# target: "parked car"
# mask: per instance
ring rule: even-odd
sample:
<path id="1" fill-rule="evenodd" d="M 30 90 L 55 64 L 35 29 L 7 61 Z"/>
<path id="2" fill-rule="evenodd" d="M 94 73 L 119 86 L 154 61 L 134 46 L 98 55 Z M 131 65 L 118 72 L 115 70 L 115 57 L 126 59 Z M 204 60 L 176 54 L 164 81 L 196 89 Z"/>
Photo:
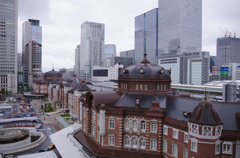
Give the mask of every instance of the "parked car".
<path id="1" fill-rule="evenodd" d="M 51 145 L 47 147 L 47 151 L 49 151 L 55 148 L 55 146 L 52 142 L 52 144 L 49 144 Z"/>

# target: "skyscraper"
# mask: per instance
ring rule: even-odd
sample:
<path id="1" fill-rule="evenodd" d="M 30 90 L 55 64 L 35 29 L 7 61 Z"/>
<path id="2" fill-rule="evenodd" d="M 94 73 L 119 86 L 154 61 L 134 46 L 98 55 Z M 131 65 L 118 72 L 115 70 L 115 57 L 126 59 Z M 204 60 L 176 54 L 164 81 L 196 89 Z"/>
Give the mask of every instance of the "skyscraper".
<path id="1" fill-rule="evenodd" d="M 75 64 L 74 69 L 75 73 L 79 79 L 80 77 L 80 50 L 81 46 L 79 45 L 77 45 L 75 49 Z"/>
<path id="2" fill-rule="evenodd" d="M 22 41 L 22 51 L 23 61 L 25 57 L 24 58 L 25 52 L 25 47 L 27 43 L 31 40 L 35 41 L 40 44 L 42 44 L 42 27 L 40 25 L 40 20 L 30 19 L 29 18 L 27 22 L 26 20 L 23 24 Z"/>
<path id="3" fill-rule="evenodd" d="M 25 48 L 25 58 L 23 65 L 28 67 L 28 85 L 29 87 L 33 86 L 33 80 L 36 79 L 43 78 L 42 67 L 42 45 L 38 43 L 35 41 L 30 40 L 26 45 Z"/>
<path id="4" fill-rule="evenodd" d="M 240 63 L 240 38 L 227 37 L 217 38 L 217 50 L 216 61 L 216 65 L 217 71 L 219 71 L 221 66 L 224 65 L 231 63 Z"/>
<path id="5" fill-rule="evenodd" d="M 6 90 L 11 91 L 14 93 L 18 92 L 17 91 L 17 41 L 18 20 L 18 0 L 0 0 L 0 52 L 1 56 L 0 61 L 1 66 L 0 68 L 1 86 L 1 90 Z"/>
<path id="6" fill-rule="evenodd" d="M 180 53 L 187 52 L 185 53 L 197 52 L 201 52 L 202 42 L 202 0 L 159 0 L 158 23 L 158 54 L 175 53 Z"/>
<path id="7" fill-rule="evenodd" d="M 42 26 L 40 26 L 40 20 L 32 19 L 28 19 L 28 21 L 25 21 L 23 24 L 22 43 L 22 54 L 24 70 L 24 86 L 32 86 L 33 80 L 39 77 L 42 77 Z M 25 75 L 28 74 L 28 76 Z M 25 71 L 27 70 L 28 72 Z M 34 62 L 35 60 L 35 64 Z"/>
<path id="8" fill-rule="evenodd" d="M 111 57 L 115 57 L 116 55 L 116 45 L 114 44 L 106 44 L 105 46 L 105 50 L 104 57 L 105 59 Z"/>
<path id="9" fill-rule="evenodd" d="M 148 60 L 152 63 L 156 64 L 157 63 L 157 59 L 156 58 L 158 54 L 157 52 L 158 46 L 158 8 L 156 8 L 154 9 L 149 11 L 136 17 L 135 18 L 135 63 L 139 63 L 143 60 L 144 56 L 143 55 L 145 52 L 145 46 L 146 48 L 146 52 L 148 55 Z M 145 43 L 145 38 L 146 40 L 146 46 Z"/>
<path id="10" fill-rule="evenodd" d="M 105 25 L 101 23 L 97 23 L 86 21 L 81 26 L 81 43 L 80 62 L 80 78 L 87 80 L 91 80 L 91 75 L 92 67 L 95 66 L 103 66 L 104 54 L 105 34 Z"/>

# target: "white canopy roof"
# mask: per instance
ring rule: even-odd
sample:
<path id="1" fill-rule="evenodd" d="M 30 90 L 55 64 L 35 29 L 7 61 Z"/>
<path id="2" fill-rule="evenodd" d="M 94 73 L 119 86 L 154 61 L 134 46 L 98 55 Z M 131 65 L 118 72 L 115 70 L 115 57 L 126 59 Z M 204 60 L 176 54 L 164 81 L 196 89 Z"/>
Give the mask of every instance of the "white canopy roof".
<path id="1" fill-rule="evenodd" d="M 78 129 L 79 127 L 80 129 L 80 124 L 74 124 L 70 126 L 61 130 L 51 135 L 50 136 L 50 137 L 52 141 L 56 147 L 58 151 L 63 158 L 84 158 L 84 154 L 80 151 L 79 151 L 77 146 L 74 146 L 74 143 L 69 141 L 71 140 L 67 136 L 68 134 L 73 132 L 73 131 Z"/>

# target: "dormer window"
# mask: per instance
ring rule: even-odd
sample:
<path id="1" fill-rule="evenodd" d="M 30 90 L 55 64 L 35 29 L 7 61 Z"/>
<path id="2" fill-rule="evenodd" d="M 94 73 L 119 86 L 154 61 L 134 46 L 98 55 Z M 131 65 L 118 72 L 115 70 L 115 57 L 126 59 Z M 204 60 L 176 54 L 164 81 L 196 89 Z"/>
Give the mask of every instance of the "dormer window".
<path id="1" fill-rule="evenodd" d="M 139 105 L 140 103 L 140 99 L 137 98 L 135 103 L 137 104 L 135 105 Z"/>
<path id="2" fill-rule="evenodd" d="M 158 69 L 159 74 L 161 74 L 161 76 L 164 72 L 164 69 L 162 67 L 159 71 Z"/>
<path id="3" fill-rule="evenodd" d="M 136 106 L 137 105 L 140 105 L 141 103 L 141 97 L 137 97 L 135 101 Z"/>
<path id="4" fill-rule="evenodd" d="M 128 71 L 127 69 L 123 68 L 122 72 L 124 73 L 122 74 L 126 74 Z"/>
<path id="5" fill-rule="evenodd" d="M 139 70 L 140 75 L 141 74 L 145 74 L 143 73 L 145 72 L 143 68 L 141 67 Z"/>

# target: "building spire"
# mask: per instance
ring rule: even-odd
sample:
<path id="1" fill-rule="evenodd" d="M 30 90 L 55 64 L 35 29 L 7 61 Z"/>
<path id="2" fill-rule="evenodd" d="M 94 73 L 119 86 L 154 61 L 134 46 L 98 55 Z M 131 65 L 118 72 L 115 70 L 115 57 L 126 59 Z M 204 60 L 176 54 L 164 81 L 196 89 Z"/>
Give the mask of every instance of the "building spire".
<path id="1" fill-rule="evenodd" d="M 147 59 L 146 46 L 146 38 L 145 40 L 145 49 L 144 58 L 142 62 L 140 63 L 146 64 L 150 63 Z"/>

